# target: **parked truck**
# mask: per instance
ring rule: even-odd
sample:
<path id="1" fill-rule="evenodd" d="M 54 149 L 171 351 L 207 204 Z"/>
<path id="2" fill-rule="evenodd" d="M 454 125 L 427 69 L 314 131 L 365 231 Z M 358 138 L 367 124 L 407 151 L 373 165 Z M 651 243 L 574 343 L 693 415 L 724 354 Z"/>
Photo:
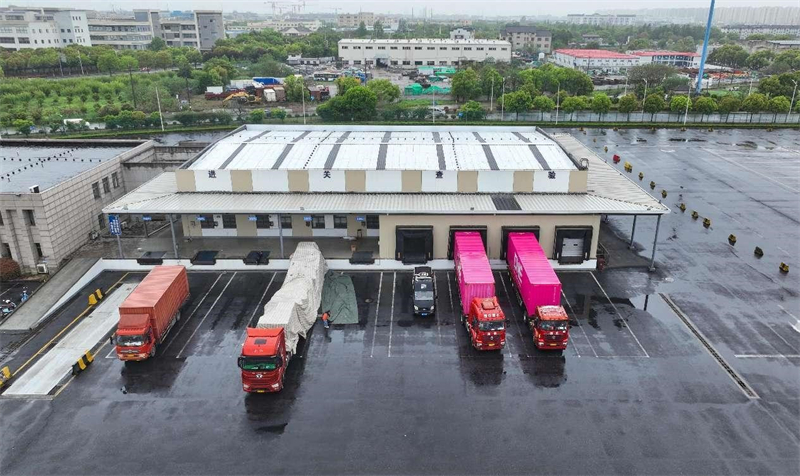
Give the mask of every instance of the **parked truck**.
<path id="1" fill-rule="evenodd" d="M 304 338 L 317 319 L 327 265 L 317 245 L 311 242 L 301 242 L 292 256 L 287 273 L 282 286 L 264 307 L 264 313 L 259 319 L 255 327 L 248 327 L 238 363 L 241 373 L 243 391 L 256 393 L 277 392 L 283 389 L 288 364 L 296 351 L 299 339 Z"/>
<path id="2" fill-rule="evenodd" d="M 189 289 L 187 273 L 184 266 L 156 266 L 138 285 L 119 307 L 120 318 L 115 336 L 116 351 L 118 358 L 124 361 L 140 361 L 156 356 L 157 346 L 162 343 L 171 329 L 180 318 L 180 310 L 189 297 Z"/>
<path id="3" fill-rule="evenodd" d="M 540 349 L 565 350 L 569 339 L 569 318 L 561 303 L 562 285 L 534 234 L 530 233 L 509 233 L 508 238 L 507 261 L 513 284 L 519 302 L 524 311 L 524 317 L 533 334 L 534 345 Z"/>
<path id="4" fill-rule="evenodd" d="M 467 231 L 454 233 L 454 257 L 456 276 L 461 304 L 461 319 L 470 337 L 473 347 L 479 350 L 498 350 L 504 347 L 506 338 L 505 325 L 505 316 L 495 296 L 495 286 L 493 274 L 488 260 L 480 233 Z"/>
<path id="5" fill-rule="evenodd" d="M 431 268 L 427 266 L 414 267 L 414 272 L 412 280 L 413 310 L 415 315 L 424 316 L 431 316 L 435 314 L 435 304 L 436 300 L 435 287 L 433 281 L 433 276 Z"/>

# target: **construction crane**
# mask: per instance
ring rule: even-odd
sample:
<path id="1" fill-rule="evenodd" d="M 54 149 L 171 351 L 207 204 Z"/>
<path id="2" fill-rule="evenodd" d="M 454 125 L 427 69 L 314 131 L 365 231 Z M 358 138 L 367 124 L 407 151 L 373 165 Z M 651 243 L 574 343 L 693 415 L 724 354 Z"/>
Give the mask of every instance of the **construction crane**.
<path id="1" fill-rule="evenodd" d="M 264 2 L 271 5 L 273 19 L 276 15 L 276 11 L 278 15 L 282 15 L 285 11 L 293 13 L 302 13 L 306 5 L 306 0 L 292 0 L 288 1 L 274 1 Z"/>

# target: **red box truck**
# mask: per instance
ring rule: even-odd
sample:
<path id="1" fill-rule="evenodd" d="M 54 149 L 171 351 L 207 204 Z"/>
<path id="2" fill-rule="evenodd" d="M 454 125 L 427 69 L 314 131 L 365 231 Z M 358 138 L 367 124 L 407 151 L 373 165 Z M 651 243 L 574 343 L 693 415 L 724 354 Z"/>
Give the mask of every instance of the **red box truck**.
<path id="1" fill-rule="evenodd" d="M 505 343 L 505 316 L 496 299 L 494 277 L 488 260 L 480 233 L 467 231 L 454 233 L 454 259 L 456 276 L 461 304 L 461 312 L 462 320 L 470 336 L 473 347 L 480 350 L 502 349 Z"/>
<path id="2" fill-rule="evenodd" d="M 534 234 L 530 233 L 509 233 L 508 239 L 507 262 L 518 300 L 524 311 L 525 319 L 532 331 L 536 348 L 562 350 L 566 348 L 569 334 L 569 319 L 561 304 L 561 283 Z"/>
<path id="3" fill-rule="evenodd" d="M 237 363 L 241 370 L 242 390 L 255 393 L 277 392 L 283 389 L 288 364 L 296 350 L 300 338 L 304 338 L 317 319 L 327 265 L 317 245 L 312 242 L 301 242 L 291 257 L 289 267 L 282 286 L 264 307 L 264 312 L 254 328 L 248 327 L 245 340 Z"/>
<path id="4" fill-rule="evenodd" d="M 162 343 L 170 330 L 180 318 L 180 309 L 189 297 L 189 289 L 187 273 L 184 266 L 156 266 L 133 291 L 119 307 L 120 319 L 115 336 L 116 352 L 119 359 L 126 361 L 140 361 L 155 356 L 157 345 Z"/>

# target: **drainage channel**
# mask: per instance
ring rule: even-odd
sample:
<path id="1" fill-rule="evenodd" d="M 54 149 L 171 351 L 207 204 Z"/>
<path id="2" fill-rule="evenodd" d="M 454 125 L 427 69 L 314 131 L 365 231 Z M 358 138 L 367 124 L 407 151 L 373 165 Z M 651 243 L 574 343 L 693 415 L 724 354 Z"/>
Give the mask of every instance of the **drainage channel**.
<path id="1" fill-rule="evenodd" d="M 716 350 L 707 339 L 691 321 L 672 300 L 667 294 L 663 293 L 658 294 L 673 311 L 676 315 L 697 338 L 709 353 L 728 374 L 741 389 L 748 398 L 755 399 L 761 398 L 750 385 L 734 370 Z"/>

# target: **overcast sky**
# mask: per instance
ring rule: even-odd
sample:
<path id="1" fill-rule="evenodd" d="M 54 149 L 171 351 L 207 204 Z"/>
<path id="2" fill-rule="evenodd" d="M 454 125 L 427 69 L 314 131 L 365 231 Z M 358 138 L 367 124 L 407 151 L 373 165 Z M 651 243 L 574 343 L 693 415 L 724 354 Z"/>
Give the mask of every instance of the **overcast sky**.
<path id="1" fill-rule="evenodd" d="M 549 0 L 379 0 L 368 1 L 325 0 L 305 0 L 307 12 L 333 13 L 335 7 L 341 12 L 371 11 L 378 13 L 411 13 L 412 7 L 415 14 L 421 14 L 423 7 L 433 8 L 434 14 L 459 12 L 468 15 L 535 15 L 540 14 L 561 15 L 569 13 L 592 13 L 597 10 L 612 9 L 632 9 L 674 7 L 708 7 L 710 0 L 562 0 L 555 1 Z M 139 8 L 156 8 L 164 10 L 214 9 L 261 12 L 271 12 L 271 2 L 260 0 L 139 0 L 132 2 L 125 0 L 0 0 L 0 5 L 49 6 L 109 10 L 114 7 L 126 9 Z M 717 0 L 716 7 L 776 6 L 800 6 L 800 0 Z M 284 5 L 299 3 L 303 0 L 287 0 L 276 2 Z"/>

